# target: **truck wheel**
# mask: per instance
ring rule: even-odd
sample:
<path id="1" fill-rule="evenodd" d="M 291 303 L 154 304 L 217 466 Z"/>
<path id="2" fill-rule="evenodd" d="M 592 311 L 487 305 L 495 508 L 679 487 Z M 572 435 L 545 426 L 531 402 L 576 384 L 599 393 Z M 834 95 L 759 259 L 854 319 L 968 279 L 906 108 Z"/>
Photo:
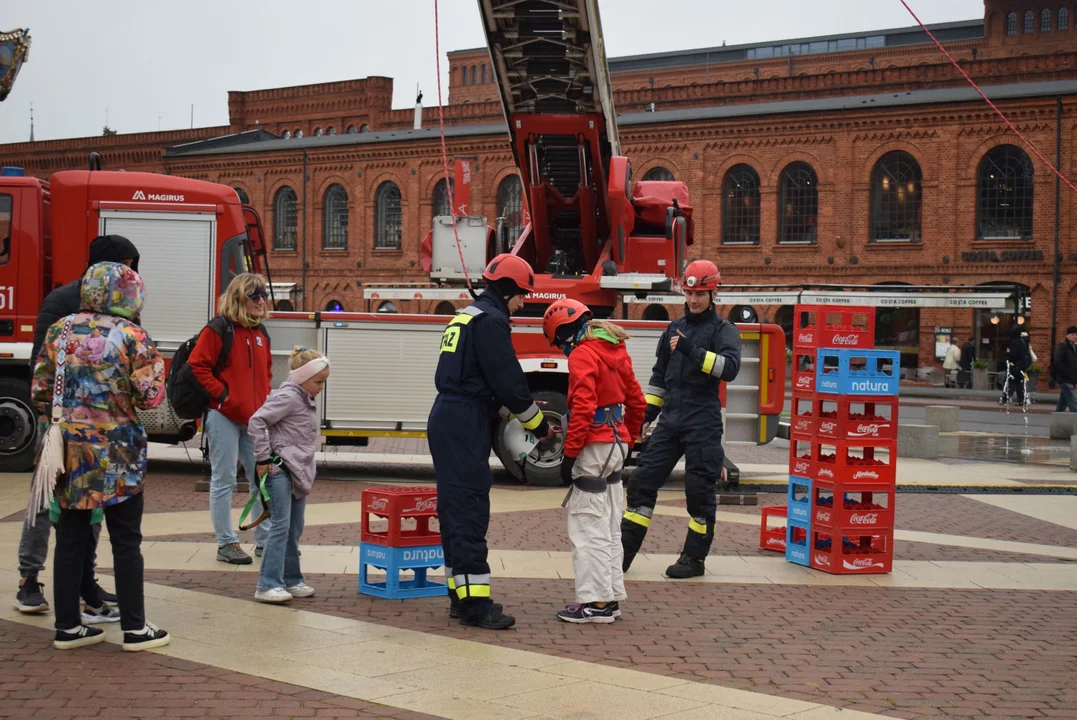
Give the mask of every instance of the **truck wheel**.
<path id="1" fill-rule="evenodd" d="M 550 446 L 533 452 L 523 465 L 507 457 L 503 450 L 503 431 L 507 421 L 502 420 L 497 425 L 494 435 L 494 449 L 502 463 L 515 478 L 533 486 L 543 486 L 552 487 L 561 486 L 560 467 L 564 437 L 563 432 L 557 433 Z M 567 399 L 565 394 L 555 391 L 538 391 L 533 394 L 534 399 L 551 425 L 557 430 L 562 424 L 562 419 L 567 411 Z"/>
<path id="2" fill-rule="evenodd" d="M 30 403 L 30 386 L 27 380 L 15 378 L 0 378 L 0 464 L 12 472 L 29 472 L 33 467 L 35 452 L 35 441 L 37 416 Z"/>

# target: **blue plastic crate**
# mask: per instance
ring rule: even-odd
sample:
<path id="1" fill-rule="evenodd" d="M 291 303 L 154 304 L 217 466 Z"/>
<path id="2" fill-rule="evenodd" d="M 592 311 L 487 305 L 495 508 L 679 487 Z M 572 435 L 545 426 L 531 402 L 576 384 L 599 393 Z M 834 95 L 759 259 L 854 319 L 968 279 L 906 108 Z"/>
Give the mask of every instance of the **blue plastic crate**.
<path id="1" fill-rule="evenodd" d="M 787 496 L 787 518 L 806 523 L 810 521 L 811 515 L 811 502 L 813 491 L 812 479 L 790 475 Z M 800 501 L 795 498 L 795 486 L 800 486 L 804 488 L 805 497 Z"/>
<path id="2" fill-rule="evenodd" d="M 447 584 L 432 581 L 427 578 L 427 570 L 444 566 L 443 548 L 439 545 L 433 545 L 395 548 L 371 543 L 361 543 L 359 550 L 359 593 L 389 599 L 400 599 L 442 596 L 447 594 Z M 370 566 L 383 569 L 387 572 L 386 582 L 369 582 L 368 571 Z M 401 580 L 401 571 L 414 571 L 414 578 L 410 580 Z"/>
<path id="3" fill-rule="evenodd" d="M 817 352 L 815 388 L 817 393 L 884 396 L 898 394 L 900 378 L 900 353 L 896 351 L 820 348 Z M 855 369 L 851 367 L 854 360 L 858 366 L 863 362 L 864 367 Z M 824 372 L 835 367 L 836 361 L 837 371 Z M 889 368 L 882 367 L 889 362 Z"/>
<path id="4" fill-rule="evenodd" d="M 799 565 L 808 566 L 809 562 L 809 543 L 811 539 L 810 523 L 798 521 L 787 518 L 786 535 L 786 558 L 788 561 Z M 793 543 L 793 536 L 794 528 L 800 528 L 804 533 L 804 538 L 801 544 Z"/>

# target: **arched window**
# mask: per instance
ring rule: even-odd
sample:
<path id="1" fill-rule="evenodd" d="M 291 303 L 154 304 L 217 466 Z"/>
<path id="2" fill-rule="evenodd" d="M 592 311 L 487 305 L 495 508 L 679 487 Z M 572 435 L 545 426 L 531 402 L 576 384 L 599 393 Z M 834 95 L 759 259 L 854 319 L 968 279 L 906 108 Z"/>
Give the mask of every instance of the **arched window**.
<path id="1" fill-rule="evenodd" d="M 297 246 L 297 197 L 295 191 L 287 186 L 283 186 L 277 192 L 274 199 L 274 237 L 273 246 L 274 250 L 295 251 Z"/>
<path id="2" fill-rule="evenodd" d="M 791 348 L 793 344 L 794 314 L 794 306 L 790 305 L 781 305 L 775 313 L 773 322 L 781 327 L 785 336 L 786 344 L 786 348 Z"/>
<path id="3" fill-rule="evenodd" d="M 1068 29 L 1068 9 L 1064 7 L 1059 9 L 1057 21 L 1057 31 L 1063 31 Z"/>
<path id="4" fill-rule="evenodd" d="M 456 309 L 453 303 L 446 301 L 441 301 L 436 307 L 433 314 L 438 315 L 452 315 L 456 314 Z"/>
<path id="5" fill-rule="evenodd" d="M 513 247 L 523 230 L 522 206 L 522 184 L 520 178 L 514 174 L 503 179 L 497 189 L 497 203 L 498 217 L 504 218 L 506 233 L 507 247 Z"/>
<path id="6" fill-rule="evenodd" d="M 778 210 L 778 242 L 783 243 L 815 243 L 817 239 L 818 203 L 817 177 L 813 168 L 806 163 L 797 161 L 787 166 L 781 174 Z"/>
<path id="7" fill-rule="evenodd" d="M 397 185 L 391 181 L 385 181 L 378 187 L 375 199 L 375 249 L 401 249 L 402 225 L 401 200 L 401 194 Z"/>
<path id="8" fill-rule="evenodd" d="M 468 70 L 467 66 L 463 66 L 461 70 L 462 85 L 468 85 Z"/>
<path id="9" fill-rule="evenodd" d="M 294 305 L 291 301 L 286 299 L 276 301 L 274 308 L 275 310 L 285 312 L 289 312 L 294 311 Z"/>
<path id="10" fill-rule="evenodd" d="M 659 321 L 669 321 L 669 314 L 668 310 L 664 305 L 658 304 L 651 304 L 646 307 L 642 314 L 642 320 Z"/>
<path id="11" fill-rule="evenodd" d="M 1033 227 L 1033 166 L 1028 156 L 1021 148 L 1011 145 L 1001 145 L 988 152 L 981 161 L 978 172 L 977 205 L 978 235 L 979 239 L 1031 239 Z"/>
<path id="12" fill-rule="evenodd" d="M 326 191 L 323 198 L 323 250 L 346 250 L 348 242 L 348 197 L 345 188 L 338 184 L 333 184 Z"/>
<path id="13" fill-rule="evenodd" d="M 650 169 L 642 178 L 643 181 L 674 181 L 674 174 L 665 167 L 657 166 Z"/>
<path id="14" fill-rule="evenodd" d="M 300 139 L 304 137 L 304 133 L 302 129 L 297 129 L 294 134 L 294 138 Z"/>
<path id="15" fill-rule="evenodd" d="M 355 134 L 359 132 L 358 128 L 353 124 L 349 124 L 346 129 L 346 134 Z"/>
<path id="16" fill-rule="evenodd" d="M 292 132 L 289 130 L 285 130 L 282 135 L 283 140 L 284 139 L 290 139 L 292 136 Z"/>
<path id="17" fill-rule="evenodd" d="M 324 133 L 323 129 L 321 127 L 317 127 L 314 131 L 314 136 L 319 137 L 323 135 Z"/>
<path id="18" fill-rule="evenodd" d="M 746 164 L 738 164 L 728 170 L 723 181 L 722 212 L 722 243 L 727 244 L 760 244 L 760 184 L 758 175 L 752 167 Z"/>
<path id="19" fill-rule="evenodd" d="M 326 302 L 325 309 L 326 312 L 344 312 L 345 308 L 340 301 L 333 299 Z"/>
<path id="20" fill-rule="evenodd" d="M 1033 11 L 1029 10 L 1025 12 L 1024 17 L 1023 28 L 1024 34 L 1030 34 L 1034 32 L 1034 15 Z"/>
<path id="21" fill-rule="evenodd" d="M 877 162 L 873 171 L 871 191 L 871 241 L 907 241 L 918 242 L 921 237 L 922 174 L 918 163 L 908 152 L 894 151 L 886 154 Z"/>
<path id="22" fill-rule="evenodd" d="M 360 127 L 358 132 L 363 133 L 370 132 L 370 126 L 364 123 Z"/>
<path id="23" fill-rule="evenodd" d="M 485 64 L 481 64 L 481 83 L 486 85 L 487 81 L 487 68 Z"/>
<path id="24" fill-rule="evenodd" d="M 1052 14 L 1050 9 L 1043 9 L 1041 12 L 1040 32 L 1050 32 L 1052 29 Z"/>
<path id="25" fill-rule="evenodd" d="M 447 183 L 445 177 L 436 183 L 433 192 L 433 217 L 452 215 L 450 192 L 453 186 L 451 180 Z"/>
<path id="26" fill-rule="evenodd" d="M 338 133 L 337 132 L 334 126 L 329 126 L 326 132 L 327 135 L 335 135 Z"/>
<path id="27" fill-rule="evenodd" d="M 245 190 L 241 188 L 235 188 L 238 198 L 240 203 L 244 205 L 249 205 L 250 203 L 249 198 Z"/>
<path id="28" fill-rule="evenodd" d="M 477 67 L 474 65 L 472 65 L 470 71 L 470 84 L 473 85 L 477 84 Z"/>
<path id="29" fill-rule="evenodd" d="M 1006 35 L 1017 35 L 1017 12 L 1011 12 L 1007 15 L 1006 26 Z"/>
<path id="30" fill-rule="evenodd" d="M 375 312 L 382 313 L 397 313 L 399 312 L 396 305 L 390 301 L 385 301 L 380 303 Z"/>

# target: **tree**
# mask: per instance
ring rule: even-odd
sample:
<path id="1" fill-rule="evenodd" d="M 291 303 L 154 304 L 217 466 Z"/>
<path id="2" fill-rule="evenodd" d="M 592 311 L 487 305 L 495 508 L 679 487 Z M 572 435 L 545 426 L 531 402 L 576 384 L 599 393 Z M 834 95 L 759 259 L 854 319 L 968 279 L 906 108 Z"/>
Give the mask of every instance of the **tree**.
<path id="1" fill-rule="evenodd" d="M 103 131 L 102 136 L 112 136 L 117 135 L 117 131 L 113 129 L 106 125 L 103 127 Z"/>

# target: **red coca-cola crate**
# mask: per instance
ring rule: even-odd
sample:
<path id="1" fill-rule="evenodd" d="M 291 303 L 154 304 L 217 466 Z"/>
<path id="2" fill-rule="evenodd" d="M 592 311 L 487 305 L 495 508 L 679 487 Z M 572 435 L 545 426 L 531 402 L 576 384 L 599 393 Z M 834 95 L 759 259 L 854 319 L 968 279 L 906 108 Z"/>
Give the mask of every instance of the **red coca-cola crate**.
<path id="1" fill-rule="evenodd" d="M 893 530 L 879 531 L 863 534 L 848 530 L 834 532 L 813 527 L 810 540 L 809 567 L 832 574 L 882 574 L 891 572 L 893 564 Z"/>
<path id="2" fill-rule="evenodd" d="M 873 531 L 891 530 L 894 526 L 895 510 L 895 489 L 872 485 L 846 484 L 828 484 L 822 481 L 817 481 L 812 485 L 811 514 L 810 520 L 813 528 Z"/>
<path id="3" fill-rule="evenodd" d="M 867 439 L 849 440 L 830 439 L 815 437 L 812 457 L 813 478 L 824 483 L 850 483 L 892 486 L 896 481 L 896 441 Z"/>
<path id="4" fill-rule="evenodd" d="M 794 352 L 797 347 L 804 348 L 873 348 L 875 333 L 875 308 L 867 306 L 850 306 L 810 305 L 805 304 L 794 306 L 794 319 L 793 338 Z"/>
<path id="5" fill-rule="evenodd" d="M 816 354 L 814 349 L 801 352 L 798 348 L 794 348 L 791 367 L 792 375 L 791 381 L 793 393 L 814 393 L 816 382 Z"/>
<path id="6" fill-rule="evenodd" d="M 790 434 L 790 451 L 789 470 L 790 474 L 807 478 L 814 477 L 813 471 L 815 467 L 814 459 L 816 454 L 816 448 L 812 435 Z"/>
<path id="7" fill-rule="evenodd" d="M 790 432 L 802 435 L 815 435 L 819 407 L 819 398 L 815 393 L 794 391 L 791 401 Z"/>
<path id="8" fill-rule="evenodd" d="M 850 441 L 863 439 L 896 440 L 897 434 L 899 402 L 897 396 L 862 396 L 817 394 L 816 410 L 815 433 L 819 438 L 841 439 Z"/>
<path id="9" fill-rule="evenodd" d="M 362 496 L 361 542 L 390 547 L 406 547 L 436 545 L 440 543 L 440 534 L 437 516 L 437 492 L 435 488 L 418 486 L 410 487 L 389 486 L 363 489 Z"/>
<path id="10" fill-rule="evenodd" d="M 783 506 L 766 506 L 762 508 L 760 535 L 760 548 L 785 554 L 786 544 L 786 525 L 771 527 L 768 522 L 770 518 L 787 518 L 787 508 Z"/>

